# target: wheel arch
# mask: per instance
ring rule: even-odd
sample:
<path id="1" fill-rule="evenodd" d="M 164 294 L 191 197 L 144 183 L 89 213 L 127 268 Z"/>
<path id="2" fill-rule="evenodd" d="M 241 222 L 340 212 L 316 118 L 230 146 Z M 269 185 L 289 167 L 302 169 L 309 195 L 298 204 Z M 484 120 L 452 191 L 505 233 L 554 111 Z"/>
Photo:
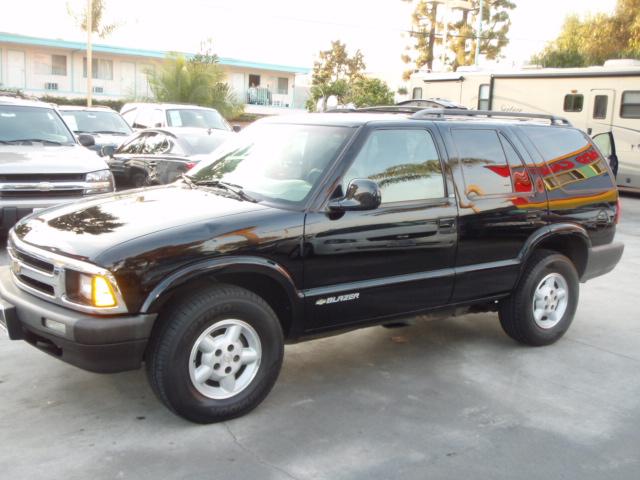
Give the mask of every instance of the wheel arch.
<path id="1" fill-rule="evenodd" d="M 585 228 L 579 225 L 566 223 L 550 225 L 537 230 L 526 242 L 519 256 L 522 264 L 524 266 L 534 251 L 541 249 L 553 250 L 564 255 L 570 259 L 574 265 L 579 277 L 582 277 L 587 265 L 589 248 L 591 247 L 591 240 Z"/>
<path id="2" fill-rule="evenodd" d="M 194 285 L 203 286 L 214 283 L 224 283 L 238 286 L 254 292 L 268 303 L 279 318 L 285 338 L 290 338 L 295 335 L 295 320 L 301 317 L 302 301 L 302 296 L 295 286 L 293 279 L 283 267 L 273 261 L 261 258 L 247 257 L 226 257 L 228 258 L 204 261 L 182 268 L 170 275 L 157 285 L 146 298 L 141 307 L 141 313 L 158 313 L 167 302 L 178 293 L 193 289 Z"/>

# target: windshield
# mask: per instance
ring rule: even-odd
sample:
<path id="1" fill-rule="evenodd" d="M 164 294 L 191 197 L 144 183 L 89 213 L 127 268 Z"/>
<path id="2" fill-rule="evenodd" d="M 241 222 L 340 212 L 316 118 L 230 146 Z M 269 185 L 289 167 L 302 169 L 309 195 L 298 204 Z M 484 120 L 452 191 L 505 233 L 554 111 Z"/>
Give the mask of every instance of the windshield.
<path id="1" fill-rule="evenodd" d="M 14 105 L 0 105 L 0 143 L 14 143 L 39 141 L 54 144 L 75 144 L 75 140 L 60 118 L 53 109 L 49 108 Z"/>
<path id="2" fill-rule="evenodd" d="M 224 144 L 214 152 L 211 160 L 202 162 L 188 174 L 195 183 L 202 182 L 221 181 L 239 186 L 252 197 L 261 200 L 268 200 L 287 203 L 293 206 L 301 205 L 314 187 L 320 180 L 329 163 L 334 159 L 354 130 L 350 128 L 309 125 L 265 124 L 253 125 Z"/>
<path id="3" fill-rule="evenodd" d="M 211 109 L 170 109 L 166 111 L 167 117 L 167 125 L 175 127 L 189 127 L 210 128 L 222 130 L 231 130 L 231 128 L 224 118 L 215 110 Z"/>
<path id="4" fill-rule="evenodd" d="M 63 110 L 60 113 L 70 129 L 77 133 L 87 133 L 91 134 L 100 133 L 105 133 L 119 135 L 129 135 L 132 131 L 126 122 L 117 113 L 110 111 Z"/>

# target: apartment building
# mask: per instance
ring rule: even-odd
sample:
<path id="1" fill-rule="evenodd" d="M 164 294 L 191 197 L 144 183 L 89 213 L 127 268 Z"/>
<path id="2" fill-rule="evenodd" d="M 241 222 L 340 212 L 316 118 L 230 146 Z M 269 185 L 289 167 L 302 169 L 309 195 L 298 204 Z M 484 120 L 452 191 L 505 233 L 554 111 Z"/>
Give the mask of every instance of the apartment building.
<path id="1" fill-rule="evenodd" d="M 87 93 L 87 82 L 86 45 L 82 42 L 40 38 L 0 32 L 0 88 L 16 88 L 34 96 L 51 95 L 73 97 L 84 97 Z M 227 80 L 239 100 L 246 104 L 245 111 L 249 113 L 272 114 L 303 108 L 308 95 L 308 88 L 296 85 L 296 76 L 310 73 L 309 68 L 262 63 L 224 57 L 220 57 L 220 64 L 227 75 Z M 95 99 L 139 99 L 152 97 L 148 79 L 148 74 L 158 68 L 170 52 L 121 47 L 94 43 L 92 63 L 93 93 Z"/>

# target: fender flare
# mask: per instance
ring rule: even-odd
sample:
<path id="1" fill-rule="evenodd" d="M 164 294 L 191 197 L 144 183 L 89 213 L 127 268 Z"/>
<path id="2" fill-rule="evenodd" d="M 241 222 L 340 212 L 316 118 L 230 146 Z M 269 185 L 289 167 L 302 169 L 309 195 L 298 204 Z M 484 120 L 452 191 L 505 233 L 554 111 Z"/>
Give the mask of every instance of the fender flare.
<path id="1" fill-rule="evenodd" d="M 210 273 L 253 273 L 268 276 L 280 284 L 285 289 L 294 309 L 302 297 L 302 293 L 297 289 L 291 276 L 286 269 L 274 261 L 259 257 L 243 256 L 233 256 L 202 261 L 182 267 L 165 278 L 147 295 L 140 309 L 140 313 L 147 313 L 153 310 L 164 294 L 170 290 L 196 277 Z"/>
<path id="2" fill-rule="evenodd" d="M 540 243 L 550 238 L 558 236 L 574 236 L 579 238 L 584 244 L 587 249 L 591 249 L 591 241 L 586 229 L 580 225 L 572 223 L 559 223 L 542 227 L 531 234 L 519 252 L 518 258 L 523 266 L 531 254 Z"/>

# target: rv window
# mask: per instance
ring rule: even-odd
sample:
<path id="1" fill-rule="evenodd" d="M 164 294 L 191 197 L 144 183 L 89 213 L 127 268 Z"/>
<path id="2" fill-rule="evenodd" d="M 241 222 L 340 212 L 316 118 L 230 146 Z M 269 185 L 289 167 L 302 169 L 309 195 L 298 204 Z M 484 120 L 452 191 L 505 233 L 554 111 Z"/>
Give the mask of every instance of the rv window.
<path id="1" fill-rule="evenodd" d="M 604 119 L 607 117 L 608 97 L 607 95 L 596 95 L 594 99 L 593 116 L 594 119 Z"/>
<path id="2" fill-rule="evenodd" d="M 422 99 L 422 88 L 420 87 L 415 87 L 414 89 L 413 87 L 412 98 L 413 99 Z"/>
<path id="3" fill-rule="evenodd" d="M 622 95 L 622 100 L 620 114 L 621 118 L 640 118 L 640 91 L 625 91 Z"/>
<path id="4" fill-rule="evenodd" d="M 564 112 L 581 112 L 583 108 L 583 104 L 584 96 L 581 94 L 567 94 L 564 98 Z"/>
<path id="5" fill-rule="evenodd" d="M 456 129 L 451 132 L 458 152 L 459 160 L 462 169 L 465 185 L 465 193 L 468 197 L 501 194 L 509 194 L 513 192 L 511 172 L 502 144 L 495 130 L 465 129 Z"/>
<path id="6" fill-rule="evenodd" d="M 478 110 L 489 110 L 489 100 L 490 84 L 483 84 L 479 86 L 478 101 Z"/>

